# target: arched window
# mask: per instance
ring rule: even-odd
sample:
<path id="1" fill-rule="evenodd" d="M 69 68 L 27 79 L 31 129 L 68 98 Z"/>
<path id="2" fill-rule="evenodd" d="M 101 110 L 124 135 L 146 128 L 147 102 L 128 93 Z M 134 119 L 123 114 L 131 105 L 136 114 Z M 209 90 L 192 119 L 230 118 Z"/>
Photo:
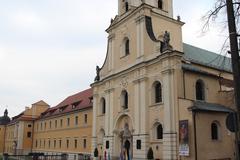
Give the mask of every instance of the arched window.
<path id="1" fill-rule="evenodd" d="M 198 80 L 196 83 L 196 87 L 195 85 L 196 89 L 196 100 L 205 100 L 205 89 L 204 82 L 202 80 Z"/>
<path id="2" fill-rule="evenodd" d="M 163 1 L 162 0 L 158 0 L 158 7 L 159 9 L 163 9 Z"/>
<path id="3" fill-rule="evenodd" d="M 128 2 L 125 2 L 125 11 L 127 12 L 129 10 L 129 6 Z"/>
<path id="4" fill-rule="evenodd" d="M 158 139 L 163 139 L 163 128 L 161 124 L 157 124 L 159 125 L 156 127 L 156 134 L 157 132 L 156 137 Z"/>
<path id="5" fill-rule="evenodd" d="M 101 98 L 101 114 L 105 114 L 106 112 L 106 102 L 105 98 Z"/>
<path id="6" fill-rule="evenodd" d="M 124 90 L 123 92 L 122 90 L 121 97 L 121 104 L 123 108 L 124 109 L 128 109 L 128 94 L 126 90 Z"/>
<path id="7" fill-rule="evenodd" d="M 162 102 L 162 87 L 161 83 L 157 81 L 158 82 L 156 82 L 153 84 L 154 92 L 155 103 L 159 103 Z"/>
<path id="8" fill-rule="evenodd" d="M 219 127 L 217 123 L 215 122 L 214 121 L 211 125 L 211 136 L 212 140 L 218 140 L 219 138 Z"/>

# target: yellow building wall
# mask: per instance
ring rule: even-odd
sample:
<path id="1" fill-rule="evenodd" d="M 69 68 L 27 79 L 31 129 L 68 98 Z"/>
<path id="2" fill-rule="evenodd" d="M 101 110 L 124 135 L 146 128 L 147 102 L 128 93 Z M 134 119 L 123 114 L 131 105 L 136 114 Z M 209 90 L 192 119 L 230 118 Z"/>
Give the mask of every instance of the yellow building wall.
<path id="1" fill-rule="evenodd" d="M 3 153 L 4 153 L 4 146 L 5 144 L 4 145 L 5 140 L 4 136 L 5 138 L 5 125 L 0 125 L 0 154 Z"/>
<path id="2" fill-rule="evenodd" d="M 88 109 L 72 113 L 67 113 L 63 115 L 55 117 L 51 117 L 46 119 L 42 119 L 35 121 L 34 128 L 33 151 L 37 152 L 58 153 L 71 153 L 75 154 L 84 153 L 91 154 L 91 146 L 92 124 L 92 109 Z M 78 124 L 75 123 L 75 119 L 76 115 L 78 118 Z M 87 123 L 85 123 L 85 115 L 87 115 Z M 84 147 L 84 138 L 86 141 L 86 147 Z M 68 118 L 70 118 L 70 123 L 68 126 Z M 69 145 L 67 148 L 67 140 L 69 140 Z M 77 143 L 75 148 L 75 139 Z M 60 124 L 62 119 L 62 125 Z M 48 145 L 50 140 L 50 146 Z M 61 146 L 59 145 L 61 140 Z M 51 122 L 51 127 L 49 126 Z"/>
<path id="3" fill-rule="evenodd" d="M 13 154 L 14 154 L 15 149 L 14 144 L 15 140 L 16 142 L 15 133 L 15 124 L 10 124 L 6 126 L 5 142 L 4 153 Z"/>

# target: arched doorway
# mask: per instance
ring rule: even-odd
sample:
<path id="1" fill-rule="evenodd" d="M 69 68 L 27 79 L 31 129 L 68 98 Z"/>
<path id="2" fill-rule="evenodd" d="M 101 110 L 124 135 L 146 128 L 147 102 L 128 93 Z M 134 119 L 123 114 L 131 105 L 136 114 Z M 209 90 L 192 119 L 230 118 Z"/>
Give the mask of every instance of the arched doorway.
<path id="1" fill-rule="evenodd" d="M 128 160 L 132 159 L 133 155 L 133 140 L 132 136 L 133 132 L 131 120 L 130 120 L 129 116 L 125 115 L 123 116 L 121 116 L 118 120 L 115 129 L 114 143 L 115 145 L 115 155 L 119 157 L 120 155 L 124 160 Z"/>

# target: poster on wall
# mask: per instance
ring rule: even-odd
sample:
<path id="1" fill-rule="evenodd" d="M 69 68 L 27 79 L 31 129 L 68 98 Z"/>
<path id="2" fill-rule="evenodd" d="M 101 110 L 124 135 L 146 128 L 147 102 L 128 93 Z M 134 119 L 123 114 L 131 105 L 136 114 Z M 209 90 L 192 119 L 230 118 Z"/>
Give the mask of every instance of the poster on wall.
<path id="1" fill-rule="evenodd" d="M 180 121 L 179 122 L 179 155 L 182 156 L 189 156 L 189 135 L 188 120 L 182 120 Z"/>

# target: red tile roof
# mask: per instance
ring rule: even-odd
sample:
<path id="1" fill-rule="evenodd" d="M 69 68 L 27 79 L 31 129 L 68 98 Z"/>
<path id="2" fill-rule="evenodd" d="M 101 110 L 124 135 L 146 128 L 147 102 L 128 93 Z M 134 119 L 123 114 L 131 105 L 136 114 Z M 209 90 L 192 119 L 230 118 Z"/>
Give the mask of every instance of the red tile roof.
<path id="1" fill-rule="evenodd" d="M 93 92 L 92 88 L 86 90 L 73 95 L 68 97 L 56 106 L 51 108 L 50 108 L 40 116 L 40 119 L 50 117 L 67 113 L 79 110 L 90 108 L 92 108 L 92 100 Z"/>

